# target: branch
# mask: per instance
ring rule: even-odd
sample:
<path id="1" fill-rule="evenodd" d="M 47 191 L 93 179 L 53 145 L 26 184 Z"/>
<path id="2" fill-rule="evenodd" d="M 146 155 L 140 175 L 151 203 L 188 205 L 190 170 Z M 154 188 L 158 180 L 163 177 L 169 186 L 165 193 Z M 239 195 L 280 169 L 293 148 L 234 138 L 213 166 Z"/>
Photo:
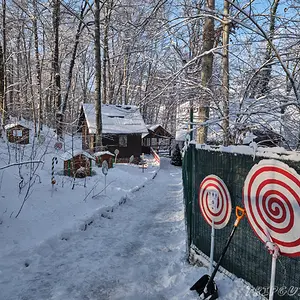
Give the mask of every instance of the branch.
<path id="1" fill-rule="evenodd" d="M 156 99 L 161 95 L 162 95 L 167 88 L 168 87 L 169 87 L 172 82 L 174 82 L 177 77 L 187 68 L 194 62 L 203 57 L 212 53 L 215 54 L 216 50 L 218 49 L 222 49 L 223 47 L 224 46 L 219 46 L 204 52 L 199 55 L 198 55 L 185 64 L 181 69 L 174 74 L 175 75 L 170 76 L 169 80 L 158 94 L 151 99 L 146 102 L 143 101 L 150 96 L 150 94 L 154 93 L 158 88 L 155 90 L 151 92 L 140 100 L 137 105 L 141 105 L 143 103 L 144 105 L 154 101 Z M 210 90 L 206 88 L 203 87 L 204 90 L 205 88 L 208 93 Z"/>
<path id="2" fill-rule="evenodd" d="M 232 1 L 228 0 L 227 0 L 228 2 L 248 18 L 256 27 L 261 33 L 263 37 L 264 37 L 271 47 L 274 52 L 274 53 L 283 69 L 291 83 L 294 91 L 295 96 L 298 102 L 300 102 L 300 101 L 296 85 L 293 77 L 286 66 L 282 60 L 280 55 L 273 43 L 266 33 L 258 23 L 254 20 L 252 16 L 247 13 Z M 244 26 L 244 24 L 240 24 L 243 26 Z"/>
<path id="3" fill-rule="evenodd" d="M 0 171 L 1 170 L 14 166 L 17 166 L 27 164 L 40 163 L 44 163 L 44 162 L 40 160 L 38 161 L 28 161 L 16 163 L 10 164 L 3 167 L 0 167 Z"/>

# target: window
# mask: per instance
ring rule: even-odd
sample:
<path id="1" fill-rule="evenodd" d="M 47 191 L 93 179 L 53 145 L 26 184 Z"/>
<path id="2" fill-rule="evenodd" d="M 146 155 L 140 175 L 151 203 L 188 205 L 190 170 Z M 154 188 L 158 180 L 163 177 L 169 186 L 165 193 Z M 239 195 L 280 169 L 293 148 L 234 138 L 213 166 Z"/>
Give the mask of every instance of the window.
<path id="1" fill-rule="evenodd" d="M 127 147 L 127 135 L 120 135 L 119 138 L 119 147 Z"/>
<path id="2" fill-rule="evenodd" d="M 22 137 L 22 130 L 13 130 L 13 136 L 16 137 Z"/>
<path id="3" fill-rule="evenodd" d="M 153 146 L 157 146 L 158 145 L 158 141 L 157 138 L 152 138 L 151 141 L 151 145 Z"/>
<path id="4" fill-rule="evenodd" d="M 124 116 L 116 116 L 110 115 L 107 117 L 112 118 L 119 118 L 124 119 Z"/>

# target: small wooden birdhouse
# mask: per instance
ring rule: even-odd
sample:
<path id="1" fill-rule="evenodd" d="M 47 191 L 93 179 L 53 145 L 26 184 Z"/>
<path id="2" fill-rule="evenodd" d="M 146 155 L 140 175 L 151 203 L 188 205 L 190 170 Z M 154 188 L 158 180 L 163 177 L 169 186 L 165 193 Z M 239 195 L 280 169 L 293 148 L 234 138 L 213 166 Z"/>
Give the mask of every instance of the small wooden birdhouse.
<path id="1" fill-rule="evenodd" d="M 108 168 L 112 168 L 113 166 L 113 162 L 115 155 L 108 151 L 102 151 L 94 153 L 94 155 L 96 159 L 96 164 L 100 167 L 102 166 L 102 162 L 105 160 L 106 160 L 108 164 Z"/>
<path id="2" fill-rule="evenodd" d="M 81 178 L 88 176 L 91 176 L 92 168 L 92 161 L 94 158 L 88 153 L 82 150 L 74 150 L 72 154 L 72 151 L 65 152 L 61 157 L 63 159 L 64 163 L 64 175 Z"/>
<path id="3" fill-rule="evenodd" d="M 29 133 L 30 129 L 27 127 L 18 123 L 14 123 L 12 124 L 8 124 L 5 126 L 6 134 L 8 142 L 22 144 L 29 144 Z"/>

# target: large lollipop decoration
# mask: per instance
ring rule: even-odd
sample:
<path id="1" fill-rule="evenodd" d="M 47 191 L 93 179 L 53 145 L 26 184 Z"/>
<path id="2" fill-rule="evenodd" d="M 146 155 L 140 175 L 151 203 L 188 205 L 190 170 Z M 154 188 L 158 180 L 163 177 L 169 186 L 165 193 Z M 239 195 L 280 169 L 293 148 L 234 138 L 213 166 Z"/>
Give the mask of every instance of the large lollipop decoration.
<path id="1" fill-rule="evenodd" d="M 215 175 L 207 175 L 203 180 L 200 185 L 199 194 L 199 202 L 200 210 L 207 223 L 211 225 L 214 221 L 214 227 L 217 229 L 221 229 L 226 226 L 230 218 L 232 208 L 230 195 L 226 185 L 225 184 L 222 179 Z"/>
<path id="2" fill-rule="evenodd" d="M 276 160 L 262 160 L 251 169 L 247 176 L 244 184 L 243 193 L 244 204 L 249 222 L 252 228 L 258 237 L 266 246 L 272 255 L 272 266 L 269 299 L 273 299 L 275 279 L 276 264 L 276 260 L 279 254 L 292 257 L 300 256 L 300 232 L 296 225 L 300 220 L 300 177 L 296 171 L 284 163 Z"/>
<path id="3" fill-rule="evenodd" d="M 211 226 L 211 240 L 210 263 L 209 275 L 205 274 L 189 289 L 192 290 L 196 290 L 201 299 L 218 299 L 218 289 L 216 283 L 214 282 L 214 278 L 220 266 L 234 234 L 240 222 L 245 214 L 245 210 L 237 206 L 235 212 L 236 216 L 236 220 L 229 236 L 213 271 L 214 235 L 215 228 L 220 229 L 227 225 L 230 218 L 232 208 L 230 194 L 224 182 L 218 177 L 214 175 L 209 175 L 201 182 L 199 190 L 199 202 L 200 210 L 204 218 Z"/>
<path id="4" fill-rule="evenodd" d="M 199 192 L 199 204 L 200 210 L 204 218 L 208 224 L 212 226 L 211 237 L 210 264 L 209 274 L 212 274 L 213 259 L 214 245 L 214 229 L 221 229 L 226 226 L 230 218 L 232 208 L 230 195 L 226 185 L 225 184 L 222 179 L 215 175 L 209 175 L 204 178 L 200 185 Z"/>

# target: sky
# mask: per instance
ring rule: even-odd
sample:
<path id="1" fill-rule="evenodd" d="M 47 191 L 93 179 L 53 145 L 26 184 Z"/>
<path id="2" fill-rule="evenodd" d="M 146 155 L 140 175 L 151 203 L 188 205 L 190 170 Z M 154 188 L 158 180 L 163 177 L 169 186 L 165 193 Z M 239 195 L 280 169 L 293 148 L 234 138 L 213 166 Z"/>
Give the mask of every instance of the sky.
<path id="1" fill-rule="evenodd" d="M 84 179 L 76 179 L 74 188 L 72 179 L 61 175 L 62 161 L 55 165 L 55 186 L 51 186 L 51 165 L 52 157 L 60 157 L 62 153 L 55 151 L 53 147 L 55 140 L 50 129 L 46 141 L 47 146 L 39 145 L 40 154 L 45 153 L 44 159 L 45 163 L 38 169 L 39 181 L 34 185 L 19 217 L 15 218 L 16 213 L 23 198 L 25 191 L 18 192 L 18 167 L 12 167 L 1 170 L 0 211 L 0 300 L 118 300 L 166 299 L 170 300 L 199 299 L 196 293 L 188 289 L 201 277 L 208 272 L 206 260 L 202 267 L 192 266 L 187 262 L 186 239 L 181 172 L 181 168 L 172 166 L 167 158 L 162 158 L 160 168 L 148 155 L 148 168 L 144 171 L 136 165 L 118 164 L 107 172 L 107 187 L 104 192 L 104 176 L 101 169 L 94 166 L 94 176 Z M 218 273 L 216 279 L 219 290 L 220 299 L 226 300 L 245 299 L 259 299 L 258 295 L 240 279 Z M 7 144 L 0 143 L 0 153 L 2 167 L 7 161 Z M 32 145 L 27 145 L 25 149 L 24 159 L 30 154 Z M 80 136 L 74 142 L 75 146 L 80 147 Z M 26 180 L 26 168 L 21 170 Z M 10 150 L 19 152 L 18 148 Z"/>

